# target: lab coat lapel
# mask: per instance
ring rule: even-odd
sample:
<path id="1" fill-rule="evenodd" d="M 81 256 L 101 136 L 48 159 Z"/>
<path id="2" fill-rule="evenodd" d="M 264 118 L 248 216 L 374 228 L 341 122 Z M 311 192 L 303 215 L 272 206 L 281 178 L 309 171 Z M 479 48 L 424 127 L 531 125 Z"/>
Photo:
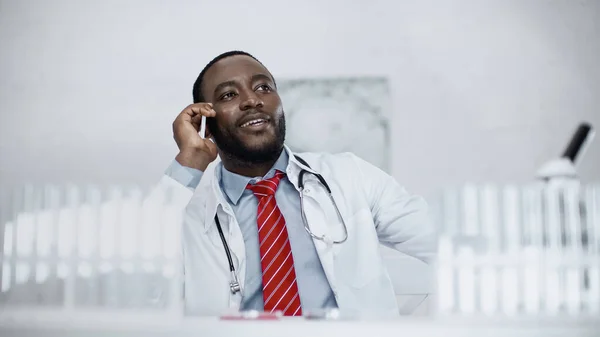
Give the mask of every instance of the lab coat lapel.
<path id="1" fill-rule="evenodd" d="M 304 211 L 308 225 L 312 233 L 319 237 L 325 236 L 329 238 L 336 237 L 339 233 L 336 231 L 332 231 L 331 225 L 339 225 L 336 223 L 331 223 L 324 210 L 323 205 L 330 205 L 331 201 L 325 189 L 313 174 L 304 174 Z M 335 266 L 335 257 L 344 245 L 328 243 L 313 237 L 313 242 L 327 278 L 331 287 L 336 289 Z M 308 163 L 314 167 L 308 167 L 301 163 L 294 157 L 294 153 L 286 145 L 285 150 L 288 152 L 290 160 L 287 170 L 288 177 L 296 189 L 300 192 L 300 188 L 298 185 L 298 178 L 299 174 L 302 169 L 315 173 L 321 173 L 326 180 L 330 180 L 328 177 L 328 172 L 319 172 L 319 167 L 318 163 Z M 333 193 L 333 197 L 337 200 L 342 200 L 340 192 L 334 186 L 330 184 Z M 346 215 L 345 205 L 338 203 L 341 213 Z"/>
<path id="2" fill-rule="evenodd" d="M 245 246 L 241 232 L 230 205 L 227 202 L 219 185 L 220 177 L 221 164 L 219 163 L 212 166 L 210 170 L 207 168 L 205 174 L 208 179 L 205 183 L 208 185 L 206 190 L 200 192 L 205 194 L 200 197 L 205 198 L 205 205 L 204 232 L 206 233 L 212 228 L 217 226 L 214 220 L 215 215 L 218 214 L 223 233 L 229 246 L 233 261 L 238 277 L 240 285 L 244 290 L 245 272 Z M 221 249 L 223 244 L 219 236 L 215 234 L 213 243 Z M 224 263 L 228 263 L 227 259 L 224 259 Z M 208 191 L 213 193 L 206 193 Z"/>
<path id="3" fill-rule="evenodd" d="M 329 198 L 324 188 L 320 186 L 317 179 L 311 174 L 305 174 L 305 188 L 303 192 L 304 202 L 304 210 L 307 222 L 312 233 L 319 237 L 331 237 L 330 229 L 328 224 L 326 215 L 321 206 L 324 203 L 330 202 Z M 327 278 L 331 286 L 334 287 L 335 283 L 334 260 L 334 256 L 339 249 L 338 245 L 329 244 L 313 237 L 313 242 Z M 290 180 L 299 192 L 301 192 L 297 183 L 300 169 L 305 169 L 312 171 L 310 168 L 306 168 L 294 159 L 289 160 L 295 164 L 288 167 L 288 173 Z M 294 157 L 290 150 L 290 158 Z"/>

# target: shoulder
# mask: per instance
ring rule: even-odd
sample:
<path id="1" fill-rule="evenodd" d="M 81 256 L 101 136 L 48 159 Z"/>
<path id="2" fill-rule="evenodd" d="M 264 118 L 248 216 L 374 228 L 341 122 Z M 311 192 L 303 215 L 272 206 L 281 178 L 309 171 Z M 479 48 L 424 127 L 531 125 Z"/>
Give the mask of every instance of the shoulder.
<path id="1" fill-rule="evenodd" d="M 346 166 L 351 165 L 355 165 L 357 161 L 364 161 L 359 157 L 351 152 L 332 153 L 324 152 L 299 152 L 293 154 L 298 157 L 299 157 L 308 162 L 310 166 L 314 169 L 318 171 L 323 168 L 330 167 Z"/>
<path id="2" fill-rule="evenodd" d="M 306 152 L 302 153 L 294 153 L 298 156 L 307 161 L 312 169 L 331 179 L 340 179 L 347 182 L 349 179 L 355 183 L 363 183 L 368 181 L 370 185 L 374 183 L 388 184 L 396 181 L 391 175 L 380 168 L 357 155 L 351 152 L 332 153 L 322 152 Z"/>
<path id="3" fill-rule="evenodd" d="M 324 152 L 302 152 L 294 154 L 307 162 L 311 168 L 325 176 L 335 179 L 354 179 L 361 178 L 365 175 L 370 175 L 376 172 L 379 174 L 387 175 L 386 173 L 374 165 L 351 152 L 332 153 Z"/>

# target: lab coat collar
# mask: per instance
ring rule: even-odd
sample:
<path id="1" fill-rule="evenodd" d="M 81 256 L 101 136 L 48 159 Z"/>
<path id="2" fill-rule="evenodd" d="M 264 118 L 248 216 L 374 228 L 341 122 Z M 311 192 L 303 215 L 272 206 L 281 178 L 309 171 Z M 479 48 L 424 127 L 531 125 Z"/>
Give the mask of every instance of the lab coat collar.
<path id="1" fill-rule="evenodd" d="M 225 196 L 220 186 L 220 182 L 223 162 L 220 162 L 215 165 L 212 172 L 206 172 L 206 178 L 210 178 L 208 182 L 213 193 L 201 196 L 206 199 L 205 206 L 206 204 L 204 224 L 204 230 L 206 233 L 214 222 L 213 220 L 218 211 L 218 207 L 221 206 L 221 209 L 232 217 L 234 217 L 234 213 Z M 284 144 L 284 149 L 287 153 L 289 158 L 286 170 L 288 178 L 297 190 L 299 190 L 298 184 L 297 184 L 300 171 L 305 170 L 312 173 L 317 173 L 314 169 L 303 164 L 297 160 L 294 153 L 288 146 Z"/>
<path id="2" fill-rule="evenodd" d="M 287 171 L 293 170 L 292 171 L 296 177 L 302 169 L 312 173 L 317 174 L 317 170 L 316 172 L 312 167 L 307 166 L 302 163 L 296 158 L 296 154 L 294 154 L 285 144 L 284 147 L 287 152 L 289 156 L 289 163 L 287 169 Z M 301 155 L 298 156 L 303 159 Z"/>
<path id="3" fill-rule="evenodd" d="M 237 205 L 248 184 L 265 179 L 269 178 L 274 176 L 276 171 L 285 172 L 288 164 L 289 157 L 286 151 L 282 151 L 276 162 L 264 177 L 246 177 L 229 171 L 222 166 L 220 166 L 221 174 L 219 181 L 223 191 L 231 204 Z"/>

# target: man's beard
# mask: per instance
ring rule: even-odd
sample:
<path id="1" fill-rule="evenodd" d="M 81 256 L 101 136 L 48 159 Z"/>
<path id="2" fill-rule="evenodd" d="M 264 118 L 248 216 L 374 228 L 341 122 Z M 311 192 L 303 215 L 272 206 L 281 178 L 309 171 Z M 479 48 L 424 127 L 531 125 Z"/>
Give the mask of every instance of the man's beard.
<path id="1" fill-rule="evenodd" d="M 282 112 L 275 126 L 275 137 L 269 142 L 264 144 L 259 148 L 250 147 L 245 144 L 238 138 L 230 133 L 229 131 L 218 126 L 215 118 L 207 118 L 207 125 L 222 155 L 233 161 L 238 165 L 243 166 L 249 166 L 266 163 L 277 160 L 283 149 L 286 131 L 285 117 Z"/>

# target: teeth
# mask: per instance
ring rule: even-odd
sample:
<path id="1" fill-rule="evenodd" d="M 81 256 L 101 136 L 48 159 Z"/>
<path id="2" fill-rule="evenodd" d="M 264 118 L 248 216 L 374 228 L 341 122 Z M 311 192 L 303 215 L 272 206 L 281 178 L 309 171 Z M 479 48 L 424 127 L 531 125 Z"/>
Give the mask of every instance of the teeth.
<path id="1" fill-rule="evenodd" d="M 256 120 L 252 120 L 241 125 L 242 128 L 245 127 L 252 125 L 253 125 L 264 122 L 266 121 L 263 119 L 254 119 Z"/>

